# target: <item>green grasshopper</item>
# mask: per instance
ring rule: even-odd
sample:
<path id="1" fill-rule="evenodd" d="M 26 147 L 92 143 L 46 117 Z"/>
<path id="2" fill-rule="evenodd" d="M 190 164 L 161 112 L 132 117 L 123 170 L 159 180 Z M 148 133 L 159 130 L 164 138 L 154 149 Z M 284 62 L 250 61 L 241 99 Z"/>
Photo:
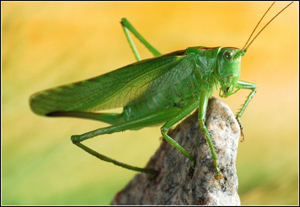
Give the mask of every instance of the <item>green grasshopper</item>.
<path id="1" fill-rule="evenodd" d="M 209 133 L 205 125 L 206 112 L 209 99 L 217 87 L 220 97 L 227 97 L 242 89 L 251 89 L 250 93 L 236 116 L 241 129 L 241 135 L 244 139 L 243 126 L 240 119 L 246 108 L 256 91 L 256 85 L 239 80 L 241 57 L 244 56 L 249 47 L 266 26 L 293 2 L 289 4 L 273 17 L 258 33 L 250 42 L 250 40 L 258 25 L 273 5 L 275 1 L 267 10 L 258 23 L 242 49 L 231 47 L 207 47 L 199 46 L 173 52 L 163 55 L 141 36 L 128 20 L 123 18 L 121 23 L 126 36 L 137 62 L 100 76 L 46 90 L 33 94 L 30 98 L 30 106 L 33 112 L 39 115 L 54 117 L 75 117 L 96 120 L 110 124 L 110 126 L 98 129 L 79 135 L 71 135 L 72 142 L 90 154 L 104 161 L 135 171 L 153 174 L 158 173 L 153 169 L 141 168 L 125 164 L 98 153 L 84 145 L 80 142 L 98 135 L 108 134 L 128 130 L 134 130 L 164 123 L 160 130 L 164 139 L 180 151 L 190 162 L 190 170 L 194 170 L 195 162 L 194 157 L 178 143 L 167 134 L 168 130 L 198 108 L 198 120 L 201 130 L 204 134 L 212 154 L 213 164 L 215 172 L 215 178 L 220 181 L 222 177 L 219 167 L 218 158 Z M 128 31 L 133 33 L 141 43 L 156 57 L 143 60 L 142 61 Z M 117 108 L 123 106 L 123 112 L 119 114 L 115 113 L 94 113 L 100 110 Z"/>

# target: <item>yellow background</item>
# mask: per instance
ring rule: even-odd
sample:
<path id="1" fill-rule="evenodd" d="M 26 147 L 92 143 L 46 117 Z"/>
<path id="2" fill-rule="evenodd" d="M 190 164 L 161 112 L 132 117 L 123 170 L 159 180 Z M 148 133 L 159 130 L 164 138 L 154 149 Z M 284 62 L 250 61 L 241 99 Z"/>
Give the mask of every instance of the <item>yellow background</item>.
<path id="1" fill-rule="evenodd" d="M 2 6 L 2 87 L 2 174 L 2 204 L 109 204 L 115 193 L 124 187 L 135 173 L 98 160 L 71 144 L 70 138 L 71 134 L 80 134 L 106 125 L 93 121 L 65 118 L 46 118 L 35 115 L 30 110 L 28 102 L 30 95 L 40 90 L 92 77 L 108 72 L 135 61 L 119 22 L 122 17 L 127 17 L 140 33 L 162 53 L 166 53 L 192 46 L 225 46 L 242 47 L 260 18 L 271 3 L 267 2 L 246 2 L 240 3 L 224 2 L 87 2 L 4 2 Z M 242 204 L 256 204 L 281 205 L 298 203 L 298 108 L 299 101 L 298 88 L 299 3 L 295 2 L 266 28 L 249 49 L 242 61 L 241 79 L 257 84 L 257 93 L 242 117 L 247 141 L 239 145 L 237 164 L 239 183 L 239 192 Z M 160 129 L 156 127 L 135 131 L 106 135 L 84 142 L 89 146 L 108 156 L 142 167 L 158 147 L 160 142 Z M 236 112 L 250 91 L 245 90 L 223 100 Z M 267 16 L 267 20 L 274 16 L 288 2 L 278 2 Z M 150 53 L 137 43 L 142 58 L 152 57 Z"/>

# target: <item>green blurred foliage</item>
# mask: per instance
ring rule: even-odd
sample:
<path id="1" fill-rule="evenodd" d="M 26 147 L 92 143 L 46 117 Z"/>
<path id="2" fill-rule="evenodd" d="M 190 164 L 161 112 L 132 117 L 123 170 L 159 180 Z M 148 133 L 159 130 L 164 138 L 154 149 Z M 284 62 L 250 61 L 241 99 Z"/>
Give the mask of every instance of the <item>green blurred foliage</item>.
<path id="1" fill-rule="evenodd" d="M 57 204 L 68 205 L 109 204 L 115 194 L 125 186 L 135 173 L 97 160 L 71 144 L 69 137 L 73 134 L 80 134 L 106 125 L 93 121 L 63 118 L 43 118 L 31 113 L 28 103 L 30 95 L 40 90 L 88 78 L 108 72 L 135 61 L 119 23 L 122 17 L 127 17 L 140 32 L 163 53 L 198 45 L 207 46 L 229 46 L 242 47 L 257 22 L 270 4 L 270 2 L 84 2 L 2 2 L 2 163 L 2 203 L 8 205 L 52 205 Z M 298 69 L 299 5 L 296 1 L 290 8 L 279 16 L 261 35 L 253 44 L 243 59 L 241 79 L 257 84 L 258 91 L 242 118 L 246 135 L 246 141 L 240 144 L 237 162 L 239 182 L 239 193 L 243 205 L 298 205 L 298 128 L 299 112 Z M 91 147 L 104 154 L 143 167 L 160 144 L 158 127 L 135 131 L 105 135 L 86 142 Z M 248 94 L 248 91 L 242 91 L 224 100 L 235 112 Z M 278 2 L 270 13 L 269 18 L 285 6 L 287 2 Z M 143 59 L 152 56 L 141 45 L 137 45 Z"/>

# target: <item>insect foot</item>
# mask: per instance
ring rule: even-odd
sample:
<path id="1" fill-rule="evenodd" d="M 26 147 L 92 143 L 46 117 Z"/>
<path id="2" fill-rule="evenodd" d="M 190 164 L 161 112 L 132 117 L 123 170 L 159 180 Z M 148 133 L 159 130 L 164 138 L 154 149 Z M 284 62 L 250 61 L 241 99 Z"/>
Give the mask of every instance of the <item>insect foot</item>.
<path id="1" fill-rule="evenodd" d="M 197 111 L 185 119 L 174 129 L 167 134 L 177 142 L 188 152 L 195 158 L 195 164 L 192 174 L 188 169 L 190 162 L 187 162 L 187 158 L 179 153 L 177 149 L 167 142 L 162 142 L 159 148 L 152 157 L 145 168 L 158 169 L 159 173 L 153 180 L 149 180 L 145 173 L 138 174 L 127 184 L 125 188 L 118 193 L 112 202 L 115 205 L 142 205 L 146 204 L 157 205 L 194 205 L 198 204 L 207 205 L 220 205 L 229 206 L 240 205 L 240 200 L 237 192 L 238 186 L 238 180 L 236 172 L 236 158 L 240 132 L 238 123 L 235 121 L 235 117 L 227 105 L 214 98 L 208 102 L 208 106 L 206 120 L 206 126 L 210 134 L 218 156 L 218 163 L 221 167 L 216 169 L 212 162 L 212 155 L 203 133 L 200 129 L 198 122 L 198 115 Z"/>
<path id="2" fill-rule="evenodd" d="M 215 178 L 218 182 L 220 186 L 221 185 L 221 181 L 223 178 L 223 176 L 220 171 L 219 168 L 216 168 L 215 171 Z"/>
<path id="3" fill-rule="evenodd" d="M 236 116 L 236 119 L 239 125 L 240 129 L 240 136 L 242 137 L 241 141 L 242 143 L 245 139 L 244 132 L 243 128 L 244 130 L 242 123 L 240 119 L 240 117 Z"/>
<path id="4" fill-rule="evenodd" d="M 215 167 L 215 176 L 214 176 L 216 180 L 217 180 L 220 185 L 221 185 L 221 181 L 223 177 L 222 173 L 221 173 L 219 168 L 219 164 L 217 160 L 213 160 L 215 161 L 213 162 Z"/>

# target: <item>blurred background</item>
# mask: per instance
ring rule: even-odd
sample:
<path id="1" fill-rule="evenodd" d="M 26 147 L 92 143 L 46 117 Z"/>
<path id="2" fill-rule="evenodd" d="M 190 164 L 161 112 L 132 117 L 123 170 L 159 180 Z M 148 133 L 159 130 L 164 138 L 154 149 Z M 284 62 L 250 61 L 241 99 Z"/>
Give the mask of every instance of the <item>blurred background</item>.
<path id="1" fill-rule="evenodd" d="M 8 205 L 72 205 L 109 204 L 115 194 L 125 186 L 133 177 L 135 173 L 98 160 L 73 145 L 70 140 L 70 135 L 83 133 L 107 125 L 94 121 L 66 118 L 45 118 L 32 113 L 28 105 L 30 95 L 41 90 L 97 76 L 134 62 L 136 62 L 119 22 L 122 17 L 127 17 L 140 33 L 162 53 L 166 53 L 192 46 L 224 46 L 243 47 L 252 30 L 271 3 L 267 2 L 6 2 L 2 3 L 2 171 L 2 203 Z M 262 32 L 243 58 L 242 63 L 241 80 L 257 84 L 257 93 L 249 105 L 242 118 L 245 130 L 245 142 L 239 144 L 237 167 L 241 203 L 245 205 L 298 205 L 298 164 L 299 84 L 298 73 L 299 3 L 295 2 Z M 160 133 L 159 126 L 135 131 L 106 135 L 84 142 L 90 147 L 106 155 L 121 161 L 143 167 L 160 144 Z M 245 90 L 223 100 L 236 113 L 250 91 Z M 278 1 L 262 23 L 263 25 L 288 3 Z M 136 40 L 136 44 L 142 58 L 148 58 L 152 55 Z"/>

